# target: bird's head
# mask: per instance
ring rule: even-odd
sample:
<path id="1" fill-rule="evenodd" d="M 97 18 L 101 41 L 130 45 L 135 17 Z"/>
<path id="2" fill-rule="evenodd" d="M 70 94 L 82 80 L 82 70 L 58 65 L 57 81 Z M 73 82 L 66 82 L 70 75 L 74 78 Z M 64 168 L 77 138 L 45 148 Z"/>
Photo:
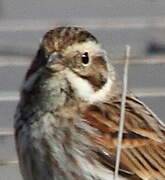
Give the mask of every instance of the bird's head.
<path id="1" fill-rule="evenodd" d="M 47 70 L 52 76 L 60 72 L 64 72 L 66 78 L 70 85 L 80 98 L 92 102 L 105 98 L 106 93 L 110 91 L 112 85 L 115 78 L 113 67 L 109 64 L 107 55 L 105 50 L 101 48 L 100 44 L 99 44 L 97 39 L 91 34 L 87 31 L 81 28 L 77 27 L 60 27 L 50 31 L 46 33 L 41 43 L 40 48 L 26 76 L 26 80 L 35 72 L 39 69 L 43 68 Z"/>

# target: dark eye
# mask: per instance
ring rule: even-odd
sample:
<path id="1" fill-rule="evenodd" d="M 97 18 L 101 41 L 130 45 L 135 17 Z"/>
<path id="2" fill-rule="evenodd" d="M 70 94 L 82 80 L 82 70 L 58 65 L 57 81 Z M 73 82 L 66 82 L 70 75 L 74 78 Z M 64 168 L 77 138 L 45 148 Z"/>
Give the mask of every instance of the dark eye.
<path id="1" fill-rule="evenodd" d="M 88 52 L 86 52 L 82 55 L 81 59 L 82 57 L 82 62 L 85 66 L 86 65 L 89 63 L 89 59 Z"/>

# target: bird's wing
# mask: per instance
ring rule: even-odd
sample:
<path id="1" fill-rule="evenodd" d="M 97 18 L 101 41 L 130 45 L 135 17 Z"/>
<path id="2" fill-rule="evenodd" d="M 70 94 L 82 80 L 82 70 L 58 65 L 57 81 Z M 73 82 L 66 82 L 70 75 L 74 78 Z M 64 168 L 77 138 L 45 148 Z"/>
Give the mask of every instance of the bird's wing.
<path id="1" fill-rule="evenodd" d="M 120 173 L 133 174 L 142 179 L 152 179 L 156 178 L 161 179 L 165 179 L 165 127 L 164 125 L 149 108 L 136 98 L 131 95 L 127 97 L 125 116 L 125 123 L 123 137 L 120 169 Z M 120 97 L 115 97 L 111 102 L 93 105 L 90 105 L 84 113 L 84 118 L 86 122 L 97 130 L 95 135 L 90 135 L 90 140 L 95 144 L 99 146 L 98 155 L 103 164 L 112 168 L 114 167 L 115 161 L 115 157 L 117 142 L 118 129 L 118 125 L 120 117 Z"/>

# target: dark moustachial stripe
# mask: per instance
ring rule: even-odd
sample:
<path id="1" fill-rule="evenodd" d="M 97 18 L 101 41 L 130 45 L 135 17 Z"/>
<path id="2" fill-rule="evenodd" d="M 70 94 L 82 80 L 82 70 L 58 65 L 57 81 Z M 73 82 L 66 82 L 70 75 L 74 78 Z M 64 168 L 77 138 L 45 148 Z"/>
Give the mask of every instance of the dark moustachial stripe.
<path id="1" fill-rule="evenodd" d="M 75 74 L 79 77 L 89 82 L 89 85 L 90 83 L 95 91 L 96 91 L 100 89 L 104 86 L 107 81 L 108 80 L 103 77 L 99 77 L 99 78 L 92 76 L 88 75 L 84 76 L 74 71 Z"/>
<path id="2" fill-rule="evenodd" d="M 99 80 L 91 76 L 79 76 L 82 78 L 88 81 L 93 87 L 95 91 L 99 90 L 100 89 L 104 86 L 107 81 L 108 80 L 104 78 L 100 78 Z"/>

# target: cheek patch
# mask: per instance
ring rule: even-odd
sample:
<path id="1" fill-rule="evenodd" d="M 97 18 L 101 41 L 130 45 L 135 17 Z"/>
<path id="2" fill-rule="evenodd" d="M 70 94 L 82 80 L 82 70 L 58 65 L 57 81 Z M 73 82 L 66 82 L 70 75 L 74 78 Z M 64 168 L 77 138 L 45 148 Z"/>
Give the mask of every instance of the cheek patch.
<path id="1" fill-rule="evenodd" d="M 93 87 L 91 85 L 88 81 L 89 80 L 84 79 L 73 72 L 69 70 L 66 71 L 66 76 L 72 87 L 75 91 L 75 92 L 78 96 L 84 100 L 90 102 L 88 103 L 100 102 L 98 101 L 103 101 L 105 100 L 107 96 L 110 92 L 112 85 L 112 81 L 109 77 L 108 79 L 102 88 L 96 91 L 94 91 Z"/>

